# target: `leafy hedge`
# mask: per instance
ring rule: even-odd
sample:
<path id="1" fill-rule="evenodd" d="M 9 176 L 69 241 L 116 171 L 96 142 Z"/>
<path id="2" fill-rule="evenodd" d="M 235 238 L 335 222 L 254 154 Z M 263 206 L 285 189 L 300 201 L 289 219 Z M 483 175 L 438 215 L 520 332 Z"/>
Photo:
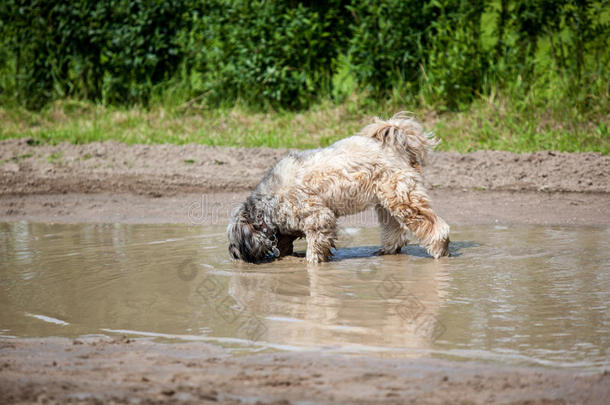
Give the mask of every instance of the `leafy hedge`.
<path id="1" fill-rule="evenodd" d="M 316 3 L 273 1 L 221 1 L 212 2 L 209 11 L 194 21 L 193 31 L 197 39 L 191 55 L 197 60 L 190 70 L 199 73 L 199 86 L 197 90 L 208 95 L 208 99 L 214 102 L 241 98 L 251 103 L 266 103 L 291 107 L 304 107 L 322 92 L 328 92 L 333 71 L 333 62 L 347 40 L 345 9 L 339 1 L 330 1 L 320 5 Z"/>
<path id="2" fill-rule="evenodd" d="M 174 74 L 183 57 L 184 48 L 178 42 L 182 31 L 189 28 L 188 12 L 191 8 L 188 2 L 180 0 L 101 0 L 57 1 L 35 0 L 5 0 L 0 7 L 1 33 L 4 39 L 4 47 L 11 52 L 13 57 L 5 61 L 4 69 L 13 74 L 12 88 L 16 97 L 27 105 L 37 107 L 54 98 L 70 96 L 112 103 L 146 102 L 153 85 L 168 79 Z"/>
<path id="3" fill-rule="evenodd" d="M 258 107 L 304 108 L 320 97 L 333 96 L 333 77 L 347 70 L 358 86 L 373 97 L 385 97 L 392 91 L 407 95 L 419 94 L 431 102 L 454 108 L 466 105 L 478 94 L 518 81 L 530 85 L 559 80 L 587 105 L 587 93 L 608 91 L 610 55 L 610 12 L 607 0 L 477 0 L 473 1 L 425 0 L 332 0 L 327 2 L 264 0 L 95 0 L 5 0 L 0 3 L 0 102 L 15 101 L 35 109 L 54 99 L 70 97 L 111 104 L 148 104 L 153 94 L 163 94 L 164 88 L 178 88 L 182 102 L 197 96 L 214 105 L 241 100 Z"/>

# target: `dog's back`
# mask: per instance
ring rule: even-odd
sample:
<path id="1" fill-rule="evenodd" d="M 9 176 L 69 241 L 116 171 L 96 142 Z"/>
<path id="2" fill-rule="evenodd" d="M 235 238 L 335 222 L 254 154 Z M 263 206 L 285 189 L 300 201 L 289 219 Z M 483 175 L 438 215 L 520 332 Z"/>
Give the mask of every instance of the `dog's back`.
<path id="1" fill-rule="evenodd" d="M 360 135 L 376 139 L 384 145 L 391 147 L 401 153 L 407 153 L 409 157 L 411 165 L 416 169 L 420 171 L 426 160 L 428 152 L 432 150 L 440 142 L 434 138 L 433 133 L 425 133 L 421 124 L 405 113 L 398 113 L 388 120 L 382 120 L 376 117 L 374 122 L 366 126 L 359 134 Z"/>

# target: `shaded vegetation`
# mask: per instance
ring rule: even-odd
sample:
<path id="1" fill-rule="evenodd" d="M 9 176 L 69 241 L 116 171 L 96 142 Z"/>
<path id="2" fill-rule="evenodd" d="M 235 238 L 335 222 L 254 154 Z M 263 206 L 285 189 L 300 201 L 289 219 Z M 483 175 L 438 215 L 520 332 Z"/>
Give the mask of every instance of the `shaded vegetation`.
<path id="1" fill-rule="evenodd" d="M 130 142 L 189 142 L 251 146 L 257 145 L 306 147 L 322 145 L 354 131 L 365 115 L 386 115 L 403 108 L 420 113 L 445 141 L 444 147 L 465 150 L 488 148 L 519 150 L 551 149 L 608 151 L 610 74 L 610 7 L 607 0 L 483 0 L 469 1 L 333 0 L 326 2 L 297 1 L 193 0 L 79 0 L 75 1 L 7 0 L 0 4 L 0 137 L 32 135 L 38 139 L 80 142 L 109 138 Z M 315 117 L 326 116 L 308 132 L 290 124 L 295 117 Z M 142 121 L 146 116 L 169 121 L 160 126 Z M 257 117 L 246 126 L 230 117 Z M 181 127 L 180 121 L 200 121 L 198 128 Z M 50 118 L 59 111 L 71 120 L 55 121 Z M 124 116 L 125 122 L 110 117 Z"/>

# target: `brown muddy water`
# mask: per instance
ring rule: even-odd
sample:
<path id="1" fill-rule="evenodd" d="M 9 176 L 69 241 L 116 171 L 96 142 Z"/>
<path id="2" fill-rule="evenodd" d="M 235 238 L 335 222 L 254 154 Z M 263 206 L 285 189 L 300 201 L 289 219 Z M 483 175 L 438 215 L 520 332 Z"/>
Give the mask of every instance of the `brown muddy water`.
<path id="1" fill-rule="evenodd" d="M 610 228 L 507 226 L 464 226 L 452 228 L 452 257 L 433 261 L 418 245 L 408 245 L 399 256 L 374 256 L 380 232 L 374 228 L 343 228 L 334 261 L 311 266 L 294 256 L 271 263 L 256 265 L 232 262 L 228 257 L 224 227 L 105 224 L 66 225 L 19 222 L 0 224 L 0 336 L 4 338 L 60 336 L 121 335 L 166 341 L 202 341 L 220 345 L 237 354 L 274 350 L 313 350 L 398 357 L 435 357 L 597 370 L 610 366 Z M 296 251 L 304 251 L 304 242 L 298 242 Z"/>

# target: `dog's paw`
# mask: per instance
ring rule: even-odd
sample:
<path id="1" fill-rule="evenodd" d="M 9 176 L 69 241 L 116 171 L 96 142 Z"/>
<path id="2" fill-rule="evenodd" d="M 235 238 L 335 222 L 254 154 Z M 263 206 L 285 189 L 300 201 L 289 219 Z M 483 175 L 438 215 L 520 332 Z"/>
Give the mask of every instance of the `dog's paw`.
<path id="1" fill-rule="evenodd" d="M 435 242 L 427 249 L 429 254 L 436 259 L 438 259 L 441 257 L 450 256 L 449 246 L 450 240 L 448 238 Z"/>
<path id="2" fill-rule="evenodd" d="M 318 255 L 314 254 L 314 255 L 307 254 L 306 257 L 307 262 L 312 264 L 316 264 L 325 262 L 329 261 L 329 256 L 322 255 Z"/>
<path id="3" fill-rule="evenodd" d="M 374 252 L 374 255 L 380 256 L 385 255 L 391 255 L 400 254 L 402 249 L 402 247 L 399 247 L 395 248 L 381 248 Z"/>

